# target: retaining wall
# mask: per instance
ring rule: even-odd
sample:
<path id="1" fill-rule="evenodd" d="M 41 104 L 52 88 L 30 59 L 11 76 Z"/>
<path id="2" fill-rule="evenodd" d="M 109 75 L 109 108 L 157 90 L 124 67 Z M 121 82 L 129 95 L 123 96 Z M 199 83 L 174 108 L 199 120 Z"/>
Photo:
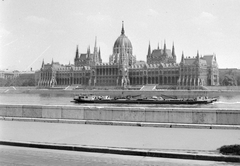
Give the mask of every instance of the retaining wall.
<path id="1" fill-rule="evenodd" d="M 0 116 L 5 117 L 12 117 L 35 118 L 62 119 L 92 120 L 109 121 L 116 121 L 139 122 L 168 123 L 177 123 L 200 124 L 230 125 L 240 125 L 240 109 L 231 110 L 227 109 L 200 108 L 161 108 L 125 107 L 112 107 L 108 108 L 91 106 L 86 106 L 82 107 L 76 106 L 67 106 L 27 105 L 0 105 Z"/>

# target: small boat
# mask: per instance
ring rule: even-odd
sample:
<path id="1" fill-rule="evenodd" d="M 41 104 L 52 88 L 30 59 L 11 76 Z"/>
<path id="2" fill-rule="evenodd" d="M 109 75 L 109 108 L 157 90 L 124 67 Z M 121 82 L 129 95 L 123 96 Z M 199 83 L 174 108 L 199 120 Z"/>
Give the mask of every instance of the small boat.
<path id="1" fill-rule="evenodd" d="M 102 104 L 100 103 L 109 104 L 208 104 L 213 102 L 216 101 L 216 98 L 200 97 L 189 99 L 179 99 L 175 98 L 165 99 L 161 97 L 154 96 L 150 98 L 135 98 L 130 96 L 122 97 L 116 97 L 112 98 L 109 96 L 105 96 L 87 95 L 78 95 L 74 97 L 74 102 L 77 103 L 91 103 Z"/>

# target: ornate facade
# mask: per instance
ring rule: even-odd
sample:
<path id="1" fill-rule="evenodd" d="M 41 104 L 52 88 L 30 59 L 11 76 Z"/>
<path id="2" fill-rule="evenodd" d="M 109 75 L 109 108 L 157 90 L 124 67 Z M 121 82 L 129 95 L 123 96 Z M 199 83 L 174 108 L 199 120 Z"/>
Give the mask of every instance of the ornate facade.
<path id="1" fill-rule="evenodd" d="M 125 34 L 124 26 L 122 25 L 121 35 L 116 40 L 113 47 L 113 52 L 109 59 L 109 63 L 103 63 L 101 57 L 100 48 L 97 48 L 97 41 L 95 38 L 95 44 L 93 54 L 88 46 L 87 53 L 80 54 L 77 46 L 76 52 L 74 60 L 74 65 L 60 65 L 59 63 L 53 62 L 50 64 L 43 64 L 39 72 L 38 86 L 42 87 L 65 86 L 73 85 L 80 86 L 112 86 L 117 87 L 136 86 L 149 84 L 162 85 L 169 85 L 178 88 L 189 88 L 196 89 L 202 86 L 219 85 L 219 80 L 218 67 L 216 59 L 216 55 L 199 56 L 199 52 L 196 57 L 185 57 L 182 53 L 182 58 L 180 63 L 176 63 L 176 57 L 174 45 L 173 43 L 172 50 L 167 49 L 165 41 L 163 50 L 158 48 L 151 51 L 151 47 L 149 42 L 147 57 L 146 55 L 147 62 L 138 62 L 133 54 L 133 50 L 131 42 Z"/>

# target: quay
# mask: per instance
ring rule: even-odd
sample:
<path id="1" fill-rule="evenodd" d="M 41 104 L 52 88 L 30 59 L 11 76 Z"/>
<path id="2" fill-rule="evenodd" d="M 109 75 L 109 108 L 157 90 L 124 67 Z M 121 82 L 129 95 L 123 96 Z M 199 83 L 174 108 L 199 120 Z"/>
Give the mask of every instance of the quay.
<path id="1" fill-rule="evenodd" d="M 177 158 L 183 159 L 204 160 L 232 162 L 240 162 L 240 156 L 224 155 L 220 154 L 217 149 L 224 145 L 236 144 L 240 144 L 240 121 L 239 123 L 240 111 L 236 109 L 189 108 L 163 108 L 125 107 L 110 107 L 106 108 L 101 106 L 77 106 L 43 105 L 14 105 L 0 104 L 0 124 L 1 128 L 0 145 L 20 146 L 24 147 L 35 148 L 76 151 L 130 155 L 154 157 Z"/>

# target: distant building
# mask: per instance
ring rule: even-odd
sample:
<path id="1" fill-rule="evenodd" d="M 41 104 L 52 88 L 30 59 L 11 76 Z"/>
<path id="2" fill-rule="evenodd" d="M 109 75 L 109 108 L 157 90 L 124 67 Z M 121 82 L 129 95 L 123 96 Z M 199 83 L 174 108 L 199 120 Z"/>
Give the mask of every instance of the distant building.
<path id="1" fill-rule="evenodd" d="M 122 25 L 121 34 L 114 43 L 112 56 L 110 55 L 108 63 L 103 63 L 101 57 L 100 48 L 97 47 L 97 41 L 95 38 L 95 45 L 92 54 L 89 46 L 86 53 L 79 53 L 78 47 L 77 45 L 74 61 L 74 65 L 61 65 L 57 62 L 53 62 L 49 64 L 42 63 L 41 69 L 36 74 L 37 84 L 41 87 L 64 86 L 72 85 L 81 86 L 109 86 L 120 87 L 144 85 L 148 84 L 165 85 L 170 85 L 180 89 L 188 88 L 197 89 L 203 86 L 219 85 L 219 77 L 218 66 L 215 54 L 202 56 L 200 57 L 198 51 L 196 56 L 191 58 L 190 57 L 186 57 L 182 54 L 181 62 L 176 64 L 176 57 L 174 43 L 171 50 L 166 47 L 165 41 L 163 49 L 158 48 L 151 51 L 151 47 L 149 42 L 147 57 L 147 62 L 141 61 L 137 61 L 135 55 L 133 55 L 133 50 L 131 42 L 125 34 L 124 26 Z"/>
<path id="2" fill-rule="evenodd" d="M 1 70 L 0 73 L 0 78 L 7 79 L 13 79 L 18 77 L 20 73 L 20 72 L 16 70 L 12 71 L 6 70 Z"/>

